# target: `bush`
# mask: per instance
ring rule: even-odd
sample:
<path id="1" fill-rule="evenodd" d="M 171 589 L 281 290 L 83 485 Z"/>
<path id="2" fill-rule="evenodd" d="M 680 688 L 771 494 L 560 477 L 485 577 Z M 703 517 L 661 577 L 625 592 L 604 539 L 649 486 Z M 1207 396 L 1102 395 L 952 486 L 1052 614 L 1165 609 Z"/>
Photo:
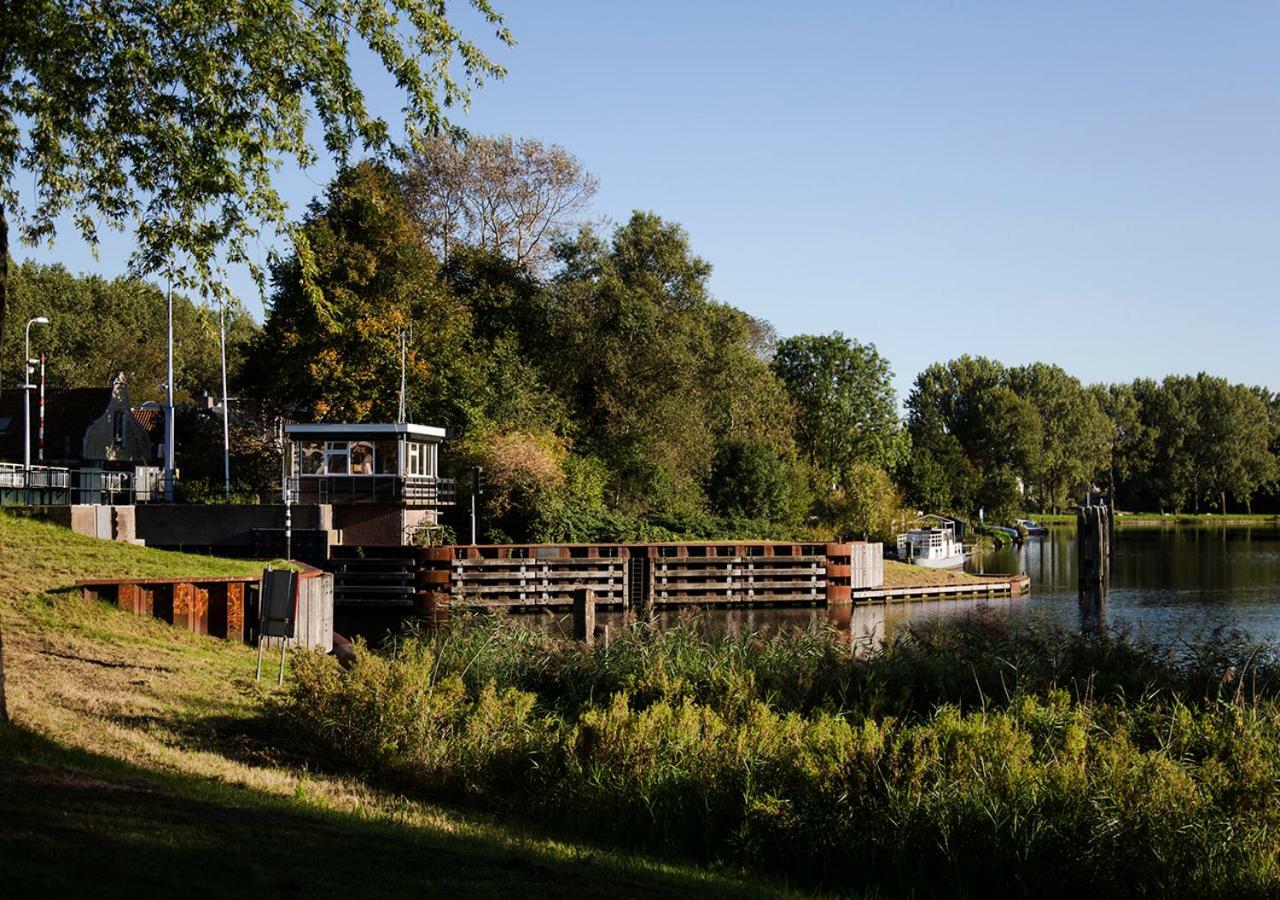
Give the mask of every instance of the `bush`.
<path id="1" fill-rule="evenodd" d="M 692 624 L 664 632 L 636 625 L 606 647 L 586 648 L 486 618 L 470 619 L 410 640 L 385 657 L 360 646 L 350 670 L 318 655 L 296 655 L 293 693 L 283 708 L 295 728 L 345 765 L 436 795 L 473 800 L 615 842 L 659 848 L 703 859 L 743 862 L 838 890 L 962 894 L 1100 891 L 1105 894 L 1268 895 L 1280 874 L 1280 728 L 1275 655 L 1221 634 L 1181 657 L 1112 634 L 1097 639 L 979 617 L 913 629 L 868 655 L 853 655 L 834 633 L 705 637 Z"/>

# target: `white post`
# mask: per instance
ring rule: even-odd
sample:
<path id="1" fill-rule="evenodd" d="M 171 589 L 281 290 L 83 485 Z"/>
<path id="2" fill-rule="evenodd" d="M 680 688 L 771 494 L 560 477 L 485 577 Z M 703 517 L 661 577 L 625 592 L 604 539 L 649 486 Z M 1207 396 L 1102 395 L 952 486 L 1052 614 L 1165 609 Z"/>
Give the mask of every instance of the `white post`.
<path id="1" fill-rule="evenodd" d="M 231 482 L 230 477 L 229 446 L 229 402 L 227 386 L 226 345 L 226 324 L 225 320 L 226 306 L 225 294 L 222 293 L 220 303 L 220 343 L 222 374 L 223 438 L 224 448 L 224 501 L 229 502 Z"/>
<path id="2" fill-rule="evenodd" d="M 24 332 L 23 378 L 24 440 L 24 484 L 27 502 L 31 503 L 30 416 L 31 370 L 31 361 L 29 345 L 30 339 L 30 329 L 33 324 L 49 324 L 49 318 L 40 316 L 28 320 Z"/>
<path id="3" fill-rule="evenodd" d="M 174 418 L 174 385 L 172 281 L 171 273 L 168 286 L 167 307 L 167 400 L 165 415 L 165 448 L 164 497 L 166 503 L 174 502 L 175 477 L 174 456 L 175 427 Z"/>

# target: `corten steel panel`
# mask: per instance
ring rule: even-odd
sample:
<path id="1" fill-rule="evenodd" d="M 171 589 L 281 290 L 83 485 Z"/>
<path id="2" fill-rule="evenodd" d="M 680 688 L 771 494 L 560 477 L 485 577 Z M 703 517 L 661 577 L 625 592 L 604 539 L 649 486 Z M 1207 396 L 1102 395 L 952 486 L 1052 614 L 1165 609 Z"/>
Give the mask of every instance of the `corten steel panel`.
<path id="1" fill-rule="evenodd" d="M 117 603 L 120 608 L 131 612 L 137 614 L 141 612 L 139 600 L 140 587 L 135 584 L 123 584 L 118 586 Z"/>
<path id="2" fill-rule="evenodd" d="M 227 637 L 243 641 L 246 637 L 245 631 L 246 611 L 246 583 L 233 583 L 228 586 L 227 597 L 227 611 L 226 615 L 227 623 Z"/>

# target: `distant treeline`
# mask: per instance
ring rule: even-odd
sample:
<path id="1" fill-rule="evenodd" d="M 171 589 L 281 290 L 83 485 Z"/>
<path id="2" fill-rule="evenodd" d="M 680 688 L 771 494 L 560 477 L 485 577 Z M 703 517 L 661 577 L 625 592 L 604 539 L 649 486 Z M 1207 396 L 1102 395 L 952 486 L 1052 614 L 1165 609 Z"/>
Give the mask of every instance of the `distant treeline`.
<path id="1" fill-rule="evenodd" d="M 917 378 L 902 422 L 888 364 L 874 347 L 837 334 L 778 339 L 771 325 L 711 297 L 709 263 L 694 254 L 681 227 L 645 211 L 610 229 L 587 221 L 596 180 L 566 151 L 533 141 L 474 137 L 466 145 L 429 141 L 398 170 L 367 161 L 340 173 L 298 223 L 294 249 L 274 263 L 265 324 L 260 327 L 238 307 L 232 310 L 229 355 L 240 455 L 232 464 L 241 496 L 270 491 L 273 445 L 264 435 L 276 418 L 327 421 L 391 420 L 397 412 L 401 333 L 408 333 L 408 407 L 414 420 L 448 427 L 452 441 L 442 460 L 454 475 L 483 464 L 491 487 L 482 516 L 490 539 L 577 540 L 703 536 L 891 535 L 911 509 L 1008 518 L 1018 511 L 1060 510 L 1090 486 L 1112 487 L 1124 508 L 1190 510 L 1274 504 L 1277 491 L 1278 399 L 1266 389 L 1237 386 L 1206 376 L 1088 387 L 1053 365 L 1014 367 L 967 357 L 932 366 Z M 104 385 L 116 369 L 129 374 L 135 397 L 157 398 L 164 375 L 163 294 L 146 282 L 72 276 L 61 268 L 24 263 L 12 271 L 13 318 L 48 314 L 56 325 L 39 335 L 54 385 Z M 220 393 L 215 312 L 178 298 L 178 388 L 181 397 Z M 188 439 L 184 478 L 191 487 L 221 479 L 217 455 L 201 452 L 202 432 Z M 19 328 L 8 330 L 2 359 L 18 359 Z"/>

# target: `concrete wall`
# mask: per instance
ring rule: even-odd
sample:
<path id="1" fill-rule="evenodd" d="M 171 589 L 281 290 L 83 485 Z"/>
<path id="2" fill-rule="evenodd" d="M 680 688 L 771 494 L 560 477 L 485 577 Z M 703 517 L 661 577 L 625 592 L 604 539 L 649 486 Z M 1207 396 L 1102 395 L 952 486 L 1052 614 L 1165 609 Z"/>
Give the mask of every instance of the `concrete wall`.
<path id="1" fill-rule="evenodd" d="M 135 507 L 130 505 L 77 504 L 71 505 L 32 507 L 30 514 L 33 518 L 68 528 L 78 534 L 103 539 L 137 543 Z"/>
<path id="2" fill-rule="evenodd" d="M 207 551 L 252 553 L 255 529 L 284 529 L 284 506 L 279 504 L 212 504 L 208 505 L 182 504 L 151 504 L 136 506 L 136 534 L 150 546 L 172 549 Z M 301 530 L 328 530 L 333 528 L 333 507 L 316 505 L 291 506 L 292 527 Z"/>

